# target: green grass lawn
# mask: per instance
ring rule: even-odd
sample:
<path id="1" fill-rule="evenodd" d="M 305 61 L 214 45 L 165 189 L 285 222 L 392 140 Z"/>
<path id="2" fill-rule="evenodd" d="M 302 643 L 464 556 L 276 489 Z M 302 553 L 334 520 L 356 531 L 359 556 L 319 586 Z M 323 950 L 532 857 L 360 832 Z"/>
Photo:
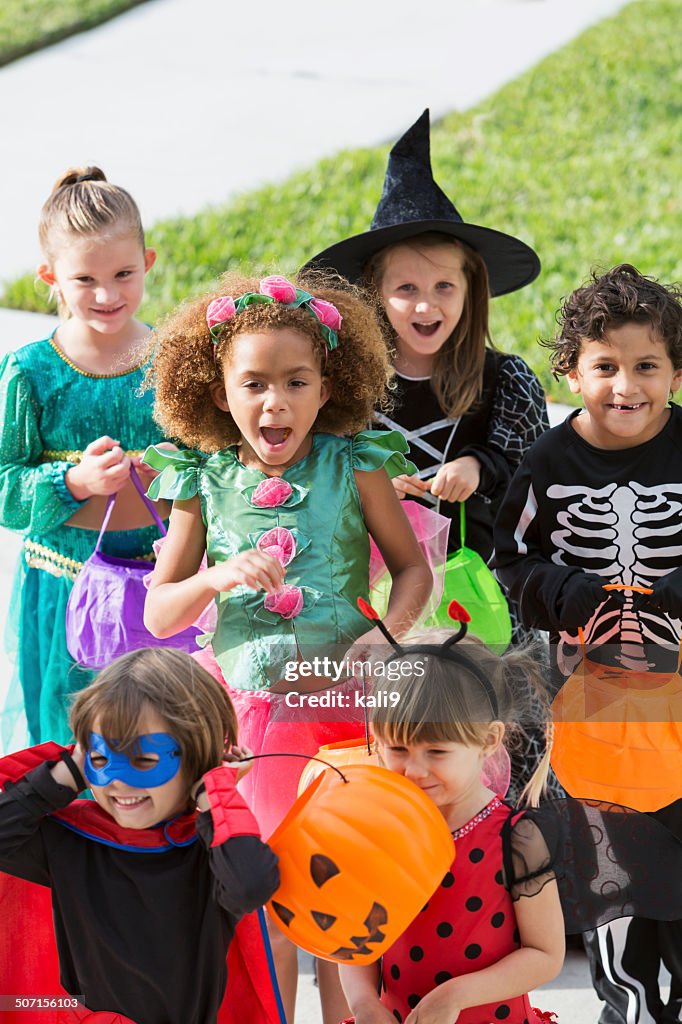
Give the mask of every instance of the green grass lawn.
<path id="1" fill-rule="evenodd" d="M 682 164 L 682 68 L 679 58 L 680 0 L 636 0 L 614 17 L 595 26 L 466 114 L 451 114 L 432 128 L 433 173 L 467 220 L 517 234 L 536 248 L 543 262 L 542 276 L 524 291 L 493 301 L 493 336 L 499 347 L 518 352 L 530 362 L 553 397 L 569 398 L 565 382 L 555 383 L 547 370 L 547 354 L 537 346 L 537 339 L 552 334 L 556 309 L 562 297 L 585 279 L 591 268 L 632 261 L 642 271 L 665 280 L 682 279 L 682 198 L 679 169 Z M 349 234 L 367 229 L 380 194 L 387 152 L 387 147 L 343 152 L 279 183 L 236 198 L 224 206 L 194 216 L 150 225 L 148 239 L 159 250 L 159 262 L 150 276 L 144 316 L 154 321 L 187 294 L 208 286 L 221 270 L 243 263 L 290 272 L 319 249 Z M 30 275 L 8 286 L 0 304 L 44 310 Z M 405 128 L 421 112 L 405 111 Z"/>
<path id="2" fill-rule="evenodd" d="M 83 30 L 92 28 L 132 7 L 136 6 L 145 0 L 2 0 L 0 7 L 0 67 L 10 62 Z"/>

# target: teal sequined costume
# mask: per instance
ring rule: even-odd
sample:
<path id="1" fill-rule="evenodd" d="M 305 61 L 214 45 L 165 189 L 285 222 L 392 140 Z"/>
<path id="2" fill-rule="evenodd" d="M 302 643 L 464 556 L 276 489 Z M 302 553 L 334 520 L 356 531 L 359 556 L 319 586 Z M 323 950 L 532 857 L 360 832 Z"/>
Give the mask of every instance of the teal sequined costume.
<path id="1" fill-rule="evenodd" d="M 287 469 L 281 477 L 269 477 L 240 463 L 235 445 L 208 457 L 192 451 L 149 450 L 144 461 L 160 472 L 149 488 L 148 497 L 185 500 L 199 494 L 203 521 L 207 530 L 208 565 L 223 561 L 251 548 L 278 549 L 277 556 L 286 566 L 286 595 L 272 603 L 260 592 L 241 586 L 217 598 L 218 620 L 212 641 L 215 656 L 228 683 L 236 689 L 251 690 L 265 689 L 284 677 L 284 663 L 296 659 L 297 648 L 307 654 L 334 645 L 348 647 L 371 626 L 356 607 L 357 598 L 368 594 L 369 540 L 354 476 L 355 471 L 373 471 L 384 467 L 391 476 L 414 472 L 414 467 L 403 457 L 408 447 L 400 432 L 366 431 L 348 439 L 321 433 L 313 434 L 311 453 Z"/>
<path id="2" fill-rule="evenodd" d="M 96 376 L 81 371 L 69 363 L 50 338 L 27 345 L 5 357 L 0 366 L 0 525 L 24 533 L 24 542 L 14 587 L 8 645 L 17 645 L 16 674 L 3 715 L 3 741 L 6 746 L 21 710 L 21 689 L 32 744 L 45 741 L 69 742 L 68 697 L 88 683 L 93 674 L 76 666 L 66 649 L 65 610 L 74 577 L 95 548 L 97 532 L 64 525 L 83 504 L 72 497 L 63 478 L 90 442 L 106 433 L 120 441 L 124 450 L 136 452 L 163 438 L 152 418 L 153 393 L 137 394 L 145 372 L 142 366 L 116 376 Z M 158 530 L 152 526 L 134 530 L 106 532 L 101 550 L 123 557 L 150 556 Z"/>

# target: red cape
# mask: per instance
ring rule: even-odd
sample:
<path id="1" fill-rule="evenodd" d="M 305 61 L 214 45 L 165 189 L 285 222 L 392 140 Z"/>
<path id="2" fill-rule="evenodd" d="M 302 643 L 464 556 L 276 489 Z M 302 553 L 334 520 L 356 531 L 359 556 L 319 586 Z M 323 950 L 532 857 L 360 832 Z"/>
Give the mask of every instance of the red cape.
<path id="1" fill-rule="evenodd" d="M 0 872 L 0 1021 L 4 1024 L 86 1024 L 109 1024 L 101 1013 L 94 1013 L 81 1006 L 76 1008 L 20 1010 L 11 1009 L 8 997 L 50 996 L 71 999 L 59 983 L 59 966 L 52 918 L 51 891 L 47 888 Z M 228 981 L 225 996 L 218 1015 L 218 1024 L 278 1024 L 279 1017 L 256 912 L 244 917 L 237 926 L 227 957 Z M 77 800 L 57 814 L 64 819 L 77 823 L 80 831 L 90 822 L 93 835 L 101 835 L 103 828 L 107 827 L 107 838 L 124 845 L 135 836 L 135 830 L 121 829 L 92 801 Z M 0 759 L 0 788 L 8 781 L 15 781 L 46 760 L 57 760 L 62 747 L 48 743 Z M 112 1014 L 110 1023 L 136 1024 Z M 191 817 L 176 823 L 183 831 L 188 828 Z M 138 830 L 135 845 L 139 846 L 140 834 Z"/>

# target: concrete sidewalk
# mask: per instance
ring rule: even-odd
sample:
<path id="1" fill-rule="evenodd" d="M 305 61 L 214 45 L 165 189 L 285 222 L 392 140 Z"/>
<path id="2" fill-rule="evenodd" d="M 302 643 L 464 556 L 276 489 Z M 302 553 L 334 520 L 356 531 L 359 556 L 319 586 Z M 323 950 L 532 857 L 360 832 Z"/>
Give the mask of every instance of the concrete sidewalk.
<path id="1" fill-rule="evenodd" d="M 0 111 L 6 157 L 0 172 L 0 220 L 4 242 L 0 254 L 0 281 L 32 269 L 39 260 L 36 233 L 37 216 L 55 178 L 69 165 L 98 162 L 112 181 L 128 187 L 141 206 L 144 224 L 178 213 L 189 214 L 260 184 L 275 181 L 345 147 L 368 146 L 397 138 L 427 105 L 435 119 L 454 109 L 467 109 L 593 23 L 624 6 L 624 0 L 425 0 L 416 7 L 405 0 L 347 0 L 336 6 L 316 0 L 301 0 L 287 9 L 275 0 L 259 0 L 258 6 L 214 0 L 153 0 L 91 31 L 0 69 Z"/>

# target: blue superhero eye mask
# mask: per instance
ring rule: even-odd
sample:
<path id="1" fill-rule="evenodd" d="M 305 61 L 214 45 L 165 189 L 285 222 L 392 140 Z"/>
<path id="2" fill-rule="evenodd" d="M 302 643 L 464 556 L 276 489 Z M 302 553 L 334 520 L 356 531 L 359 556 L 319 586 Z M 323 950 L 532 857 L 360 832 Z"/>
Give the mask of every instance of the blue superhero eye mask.
<path id="1" fill-rule="evenodd" d="M 153 733 L 140 736 L 134 741 L 136 753 L 130 756 L 111 748 L 100 734 L 93 732 L 89 735 L 89 745 L 84 764 L 84 774 L 88 782 L 97 786 L 106 786 L 116 780 L 137 788 L 152 788 L 163 785 L 175 777 L 180 768 L 181 750 L 176 740 L 167 733 Z M 159 759 L 149 763 L 148 767 L 143 766 L 144 758 L 154 754 Z M 93 756 L 97 758 L 97 767 L 92 763 Z M 106 758 L 106 763 L 99 764 L 101 757 Z"/>

